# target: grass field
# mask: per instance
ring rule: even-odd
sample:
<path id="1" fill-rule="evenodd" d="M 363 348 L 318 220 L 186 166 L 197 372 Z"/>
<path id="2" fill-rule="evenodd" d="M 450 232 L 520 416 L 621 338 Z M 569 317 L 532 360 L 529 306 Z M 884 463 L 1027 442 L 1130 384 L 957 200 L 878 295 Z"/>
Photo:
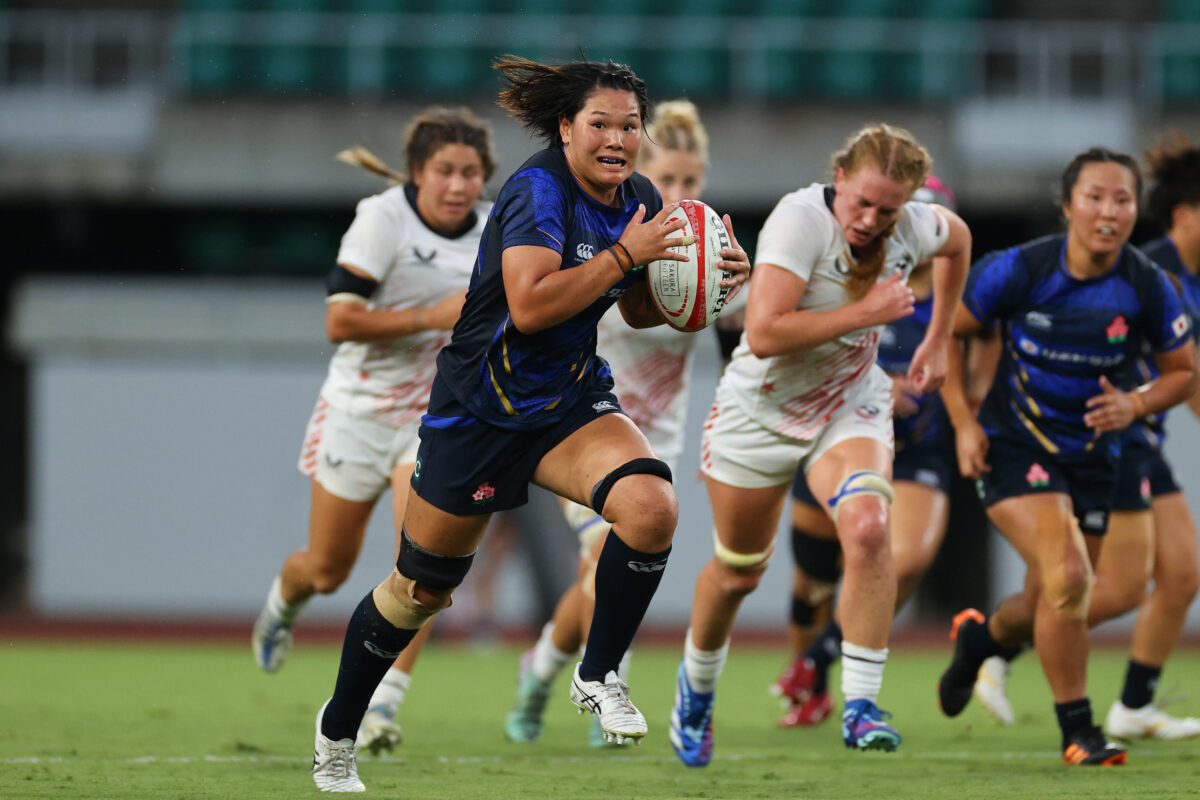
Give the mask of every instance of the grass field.
<path id="1" fill-rule="evenodd" d="M 845 751 L 832 720 L 817 729 L 779 730 L 777 701 L 765 691 L 786 660 L 782 649 L 735 648 L 718 692 L 715 759 L 706 769 L 686 769 L 675 759 L 665 735 L 679 650 L 644 647 L 635 652 L 632 674 L 633 698 L 649 719 L 650 735 L 638 748 L 593 750 L 586 746 L 587 722 L 568 704 L 563 676 L 539 744 L 519 745 L 504 741 L 500 725 L 514 695 L 516 650 L 435 646 L 426 650 L 401 715 L 407 739 L 393 757 L 359 761 L 369 795 L 402 798 L 573 798 L 1002 798 L 1168 798 L 1200 795 L 1200 742 L 1134 743 L 1128 766 L 1108 770 L 1062 767 L 1049 695 L 1034 657 L 1018 662 L 1011 686 L 1018 724 L 1000 729 L 974 704 L 957 720 L 944 719 L 936 708 L 934 686 L 949 649 L 900 649 L 888 665 L 881 705 L 892 711 L 905 742 L 896 754 Z M 272 677 L 258 672 L 245 645 L 80 644 L 18 641 L 0 643 L 0 798 L 291 798 L 318 794 L 308 775 L 315 710 L 331 690 L 338 650 L 330 646 L 300 643 L 284 670 Z M 1124 655 L 1107 649 L 1094 653 L 1089 677 L 1098 717 L 1103 715 L 1120 686 Z M 1200 686 L 1200 651 L 1184 649 L 1171 662 L 1164 688 Z M 1200 698 L 1193 696 L 1171 709 L 1200 716 Z"/>

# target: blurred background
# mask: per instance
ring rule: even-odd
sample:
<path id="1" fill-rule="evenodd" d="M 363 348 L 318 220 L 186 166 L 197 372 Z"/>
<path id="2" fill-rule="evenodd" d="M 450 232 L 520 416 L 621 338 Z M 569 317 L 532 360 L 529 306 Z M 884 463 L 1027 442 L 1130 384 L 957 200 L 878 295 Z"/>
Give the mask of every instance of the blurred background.
<path id="1" fill-rule="evenodd" d="M 871 120 L 907 126 L 927 146 L 974 234 L 976 255 L 1059 229 L 1056 176 L 1073 154 L 1096 143 L 1138 155 L 1171 127 L 1200 140 L 1200 0 L 695 0 L 679 6 L 642 0 L 115 0 L 0 0 L 0 313 L 5 334 L 0 360 L 0 613 L 24 619 L 215 619 L 250 624 L 283 557 L 305 540 L 309 485 L 293 465 L 332 347 L 324 338 L 323 281 L 359 198 L 383 189 L 382 183 L 331 158 L 340 148 L 361 143 L 399 167 L 401 134 L 413 112 L 431 103 L 466 104 L 494 125 L 500 165 L 491 190 L 540 145 L 498 110 L 491 61 L 504 52 L 552 62 L 585 57 L 627 62 L 647 81 L 653 101 L 687 96 L 699 105 L 713 142 L 707 202 L 733 216 L 739 237 L 751 254 L 759 225 L 782 194 L 828 176 L 828 157 L 849 133 Z M 693 479 L 701 418 L 710 404 L 720 367 L 715 344 L 699 351 L 691 402 L 690 443 L 680 471 L 681 521 L 670 568 L 646 624 L 682 630 L 699 566 L 711 556 L 711 522 L 703 487 Z M 904 620 L 939 625 L 965 604 L 987 604 L 1021 585 L 1015 556 L 993 533 L 953 528 L 944 553 Z M 463 626 L 525 627 L 542 622 L 546 601 L 531 589 L 535 560 L 514 546 L 488 586 L 467 587 L 447 615 Z M 383 504 L 375 516 L 359 568 L 336 596 L 315 600 L 306 617 L 343 621 L 363 593 L 391 568 L 391 511 Z M 781 546 L 762 586 L 744 605 L 738 628 L 782 632 L 788 605 L 789 552 Z M 1189 497 L 1200 497 L 1200 426 L 1185 410 L 1174 415 L 1168 451 Z M 572 578 L 574 543 L 549 503 L 539 500 L 522 523 L 556 530 L 551 577 L 561 587 Z M 1135 244 L 1160 232 L 1147 220 L 1139 222 Z"/>

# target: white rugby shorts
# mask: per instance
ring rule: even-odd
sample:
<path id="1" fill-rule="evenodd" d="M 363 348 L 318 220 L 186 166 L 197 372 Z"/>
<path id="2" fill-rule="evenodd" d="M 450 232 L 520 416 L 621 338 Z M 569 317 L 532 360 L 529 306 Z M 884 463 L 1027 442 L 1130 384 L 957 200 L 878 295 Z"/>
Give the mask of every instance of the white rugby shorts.
<path id="1" fill-rule="evenodd" d="M 865 437 L 877 440 L 894 450 L 891 387 L 890 379 L 881 370 L 871 369 L 861 382 L 846 391 L 844 403 L 836 409 L 817 435 L 810 439 L 799 439 L 787 436 L 761 424 L 744 412 L 725 383 L 719 385 L 716 399 L 704 427 L 701 445 L 701 472 L 724 484 L 739 488 L 763 488 L 792 483 L 799 466 L 807 468 L 831 448 L 848 439 Z"/>
<path id="2" fill-rule="evenodd" d="M 398 429 L 367 418 L 352 416 L 330 405 L 324 397 L 319 397 L 308 425 L 298 464 L 300 472 L 316 481 L 329 492 L 343 499 L 360 502 L 375 501 L 391 484 L 392 473 L 397 465 L 415 462 L 419 440 L 419 418 Z"/>

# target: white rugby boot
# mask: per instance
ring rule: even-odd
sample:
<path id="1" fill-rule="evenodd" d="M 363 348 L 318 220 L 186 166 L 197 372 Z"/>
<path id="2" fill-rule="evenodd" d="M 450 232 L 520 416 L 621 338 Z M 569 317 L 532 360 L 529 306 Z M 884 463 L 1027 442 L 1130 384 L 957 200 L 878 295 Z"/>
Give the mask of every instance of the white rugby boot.
<path id="1" fill-rule="evenodd" d="M 358 777 L 354 741 L 348 738 L 335 741 L 328 738 L 322 734 L 321 724 L 329 699 L 321 707 L 316 716 L 315 735 L 312 775 L 317 788 L 323 792 L 365 792 L 365 786 Z"/>
<path id="2" fill-rule="evenodd" d="M 281 668 L 292 646 L 293 638 L 291 627 L 270 613 L 268 608 L 264 607 L 254 625 L 251 644 L 255 660 L 259 667 L 269 673 L 274 673 Z"/>
<path id="3" fill-rule="evenodd" d="M 281 592 L 282 588 L 281 576 L 277 575 L 273 580 L 264 606 L 257 619 L 252 632 L 252 651 L 256 662 L 260 668 L 269 673 L 276 672 L 281 668 L 289 653 L 293 642 L 292 627 L 297 616 L 307 603 L 308 598 L 292 604 L 284 602 Z"/>
<path id="4" fill-rule="evenodd" d="M 611 744 L 624 745 L 631 743 L 638 744 L 648 729 L 645 718 L 629 699 L 629 686 L 618 677 L 615 671 L 610 670 L 603 681 L 583 681 L 579 675 L 579 664 L 577 664 L 572 676 L 570 691 L 570 700 L 582 713 L 586 711 L 598 717 L 605 740 Z"/>
<path id="5" fill-rule="evenodd" d="M 1200 737 L 1200 719 L 1189 717 L 1182 718 L 1170 716 L 1152 703 L 1137 709 L 1129 709 L 1119 700 L 1114 702 L 1109 711 L 1105 723 L 1105 732 L 1110 736 L 1123 739 L 1179 740 Z"/>
<path id="6" fill-rule="evenodd" d="M 366 751 L 375 757 L 386 751 L 390 752 L 402 742 L 403 734 L 401 727 L 396 723 L 394 710 L 384 704 L 374 704 L 367 709 L 357 734 L 356 747 L 357 751 Z"/>
<path id="7" fill-rule="evenodd" d="M 1014 712 L 1006 693 L 1007 681 L 1011 671 L 1011 663 L 998 656 L 993 656 L 984 660 L 977 674 L 973 692 L 990 716 L 1001 725 L 1010 726 L 1014 721 Z"/>

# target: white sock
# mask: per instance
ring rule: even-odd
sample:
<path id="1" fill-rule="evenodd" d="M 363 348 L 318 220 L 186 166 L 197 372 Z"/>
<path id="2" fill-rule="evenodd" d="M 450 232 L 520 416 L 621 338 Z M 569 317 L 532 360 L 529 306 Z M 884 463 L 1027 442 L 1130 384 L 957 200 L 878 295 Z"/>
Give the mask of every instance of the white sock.
<path id="1" fill-rule="evenodd" d="M 843 695 L 846 702 L 858 699 L 865 699 L 875 703 L 881 688 L 884 669 L 889 652 L 888 648 L 876 649 L 859 646 L 844 640 L 842 644 L 842 673 L 841 678 Z"/>
<path id="2" fill-rule="evenodd" d="M 727 639 L 722 647 L 714 651 L 705 651 L 695 647 L 692 641 L 692 633 L 690 627 L 686 635 L 684 661 L 685 674 L 689 685 L 695 692 L 707 694 L 714 691 L 728 656 L 730 643 Z"/>
<path id="3" fill-rule="evenodd" d="M 393 667 L 388 669 L 381 682 L 374 691 L 369 704 L 371 706 L 383 705 L 390 709 L 393 714 L 402 703 L 411 683 L 411 675 L 399 669 Z"/>
<path id="4" fill-rule="evenodd" d="M 307 604 L 310 598 L 306 598 L 290 605 L 283 599 L 281 591 L 281 575 L 276 575 L 269 590 L 266 604 L 269 614 L 284 624 L 290 626 L 300 612 Z"/>
<path id="5" fill-rule="evenodd" d="M 564 653 L 556 648 L 552 640 L 552 634 L 555 626 L 552 621 L 546 623 L 537 642 L 534 647 L 534 653 L 530 668 L 534 676 L 545 683 L 552 683 L 567 663 L 575 657 L 575 653 Z"/>
<path id="6" fill-rule="evenodd" d="M 617 672 L 619 679 L 627 683 L 628 683 L 629 669 L 631 657 L 631 650 L 626 650 L 618 666 Z"/>

